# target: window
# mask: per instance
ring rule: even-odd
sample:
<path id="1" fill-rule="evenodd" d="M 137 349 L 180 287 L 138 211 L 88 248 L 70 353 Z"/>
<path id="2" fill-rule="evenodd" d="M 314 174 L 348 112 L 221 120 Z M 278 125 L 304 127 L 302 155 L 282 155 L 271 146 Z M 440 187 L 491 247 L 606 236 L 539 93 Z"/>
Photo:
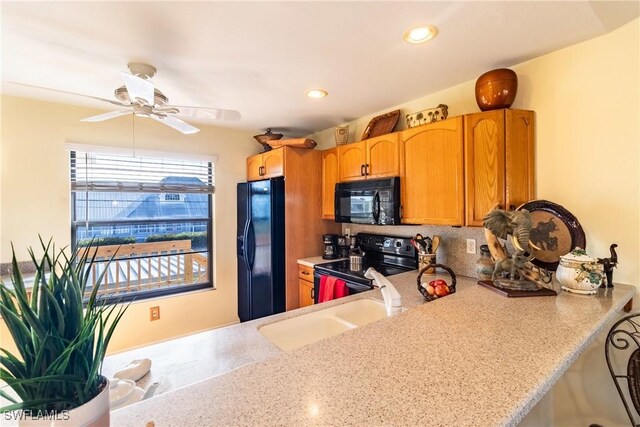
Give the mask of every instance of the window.
<path id="1" fill-rule="evenodd" d="M 97 261 L 88 275 L 91 285 L 104 273 L 99 295 L 109 300 L 121 300 L 138 299 L 209 287 L 213 287 L 212 272 L 212 200 L 214 192 L 213 163 L 200 161 L 136 157 L 73 151 L 70 155 L 70 171 L 72 210 L 72 247 L 80 254 L 84 253 L 88 244 L 93 241 Z"/>

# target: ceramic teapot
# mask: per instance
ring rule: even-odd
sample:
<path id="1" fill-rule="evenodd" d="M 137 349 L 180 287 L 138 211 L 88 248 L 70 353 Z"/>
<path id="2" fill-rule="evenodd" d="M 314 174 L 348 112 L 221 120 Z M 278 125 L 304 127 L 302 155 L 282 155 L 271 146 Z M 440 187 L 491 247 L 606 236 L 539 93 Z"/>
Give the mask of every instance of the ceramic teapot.
<path id="1" fill-rule="evenodd" d="M 576 248 L 567 254 L 560 257 L 559 265 L 556 274 L 556 278 L 561 285 L 563 290 L 570 292 L 581 294 L 595 294 L 597 288 L 602 284 L 604 272 L 603 265 L 598 263 L 586 253 L 586 251 L 580 248 Z"/>

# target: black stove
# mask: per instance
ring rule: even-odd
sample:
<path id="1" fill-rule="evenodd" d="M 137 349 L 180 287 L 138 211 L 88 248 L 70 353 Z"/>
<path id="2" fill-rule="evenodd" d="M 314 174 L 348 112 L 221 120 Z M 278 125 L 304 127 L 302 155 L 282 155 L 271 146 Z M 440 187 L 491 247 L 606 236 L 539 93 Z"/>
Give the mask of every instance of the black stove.
<path id="1" fill-rule="evenodd" d="M 373 267 L 380 273 L 385 276 L 390 276 L 411 270 L 411 268 L 400 267 L 382 263 L 377 261 L 372 261 L 364 259 L 359 268 L 353 269 L 350 265 L 350 260 L 344 260 L 318 265 L 315 267 L 318 271 L 347 280 L 354 280 L 361 281 L 365 284 L 370 283 L 370 279 L 365 278 L 364 274 L 369 267 Z"/>
<path id="2" fill-rule="evenodd" d="M 373 281 L 363 276 L 369 267 L 373 267 L 384 276 L 391 276 L 416 269 L 418 265 L 416 249 L 411 245 L 410 238 L 406 237 L 391 236 L 363 233 L 359 233 L 357 237 L 358 247 L 365 253 L 362 263 L 357 266 L 352 266 L 349 260 L 337 261 L 316 265 L 314 271 L 314 284 L 316 300 L 319 293 L 319 286 L 320 278 L 324 275 L 333 276 L 345 280 L 350 294 L 367 291 L 373 288 Z"/>

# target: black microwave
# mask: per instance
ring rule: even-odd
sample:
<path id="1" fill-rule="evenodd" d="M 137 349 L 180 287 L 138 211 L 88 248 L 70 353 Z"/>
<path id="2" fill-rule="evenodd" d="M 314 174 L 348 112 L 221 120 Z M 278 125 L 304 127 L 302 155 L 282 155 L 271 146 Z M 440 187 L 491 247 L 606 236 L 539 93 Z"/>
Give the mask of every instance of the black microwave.
<path id="1" fill-rule="evenodd" d="M 342 223 L 352 223 L 386 225 L 393 225 L 400 224 L 400 188 L 399 177 L 382 179 L 358 181 L 336 184 L 335 191 L 335 221 Z"/>

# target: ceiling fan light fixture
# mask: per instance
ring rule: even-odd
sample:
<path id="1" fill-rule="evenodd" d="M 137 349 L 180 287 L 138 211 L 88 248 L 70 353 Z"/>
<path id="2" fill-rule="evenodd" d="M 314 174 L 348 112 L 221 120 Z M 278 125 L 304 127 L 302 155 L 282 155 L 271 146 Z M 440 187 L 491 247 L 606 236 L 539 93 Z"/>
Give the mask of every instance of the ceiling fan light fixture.
<path id="1" fill-rule="evenodd" d="M 430 25 L 422 25 L 411 28 L 407 30 L 403 33 L 403 40 L 408 43 L 413 44 L 417 44 L 426 42 L 435 38 L 438 33 L 438 29 L 434 26 Z"/>
<path id="2" fill-rule="evenodd" d="M 314 89 L 310 89 L 305 92 L 305 95 L 310 98 L 319 99 L 326 97 L 329 94 L 326 90 L 318 88 L 312 88 Z"/>

